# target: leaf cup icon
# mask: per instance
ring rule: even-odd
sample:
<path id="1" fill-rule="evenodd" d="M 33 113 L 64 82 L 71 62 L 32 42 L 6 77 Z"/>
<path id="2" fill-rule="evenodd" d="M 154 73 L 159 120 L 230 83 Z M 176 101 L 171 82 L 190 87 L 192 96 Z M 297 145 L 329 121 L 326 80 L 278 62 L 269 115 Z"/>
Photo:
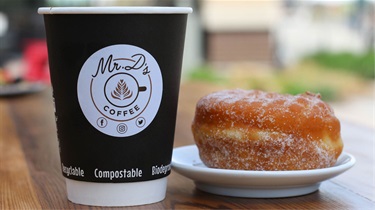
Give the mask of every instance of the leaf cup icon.
<path id="1" fill-rule="evenodd" d="M 120 80 L 117 84 L 116 88 L 111 93 L 112 98 L 119 100 L 124 100 L 132 97 L 133 93 L 134 92 L 130 90 L 123 79 L 120 79 Z"/>

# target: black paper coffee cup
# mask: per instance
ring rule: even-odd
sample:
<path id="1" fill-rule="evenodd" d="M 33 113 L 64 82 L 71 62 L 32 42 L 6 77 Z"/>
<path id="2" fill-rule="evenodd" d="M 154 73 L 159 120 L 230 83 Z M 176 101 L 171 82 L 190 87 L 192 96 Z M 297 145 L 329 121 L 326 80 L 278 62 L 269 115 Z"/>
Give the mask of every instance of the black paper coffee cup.
<path id="1" fill-rule="evenodd" d="M 38 13 L 44 15 L 54 101 L 56 110 L 55 114 L 60 151 L 62 175 L 66 178 L 68 199 L 76 203 L 105 206 L 120 206 L 137 205 L 156 202 L 164 199 L 166 190 L 166 177 L 170 174 L 174 134 L 187 15 L 192 12 L 192 8 L 176 7 L 53 7 L 51 8 L 39 8 Z"/>

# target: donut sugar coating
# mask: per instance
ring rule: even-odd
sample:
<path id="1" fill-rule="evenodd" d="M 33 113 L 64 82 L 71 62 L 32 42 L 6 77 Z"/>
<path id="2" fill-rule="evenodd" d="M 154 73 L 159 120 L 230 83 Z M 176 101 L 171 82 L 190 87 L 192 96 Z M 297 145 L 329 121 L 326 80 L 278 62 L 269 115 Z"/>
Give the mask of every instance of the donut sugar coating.
<path id="1" fill-rule="evenodd" d="M 320 99 L 320 95 L 307 92 L 295 96 L 286 94 L 270 93 L 257 90 L 246 90 L 237 89 L 215 92 L 205 96 L 198 101 L 196 105 L 195 117 L 192 123 L 192 131 L 195 142 L 199 150 L 199 155 L 204 164 L 208 167 L 225 169 L 267 171 L 294 170 L 306 170 L 331 167 L 335 164 L 343 148 L 343 144 L 340 133 L 340 122 L 335 116 L 332 108 Z"/>

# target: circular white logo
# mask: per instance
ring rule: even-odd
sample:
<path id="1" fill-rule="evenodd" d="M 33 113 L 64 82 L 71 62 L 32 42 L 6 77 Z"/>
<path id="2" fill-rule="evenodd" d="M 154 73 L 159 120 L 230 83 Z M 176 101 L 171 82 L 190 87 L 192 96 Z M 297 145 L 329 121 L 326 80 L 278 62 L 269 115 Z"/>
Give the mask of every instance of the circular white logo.
<path id="1" fill-rule="evenodd" d="M 152 55 L 143 49 L 135 46 L 122 44 L 123 45 L 114 45 L 103 48 L 94 53 L 88 58 L 82 67 L 78 79 L 77 90 L 79 103 L 83 113 L 92 126 L 98 130 L 108 135 L 118 137 L 125 137 L 134 135 L 145 129 L 152 122 L 158 111 L 161 101 L 163 87 L 161 71 L 157 62 Z"/>

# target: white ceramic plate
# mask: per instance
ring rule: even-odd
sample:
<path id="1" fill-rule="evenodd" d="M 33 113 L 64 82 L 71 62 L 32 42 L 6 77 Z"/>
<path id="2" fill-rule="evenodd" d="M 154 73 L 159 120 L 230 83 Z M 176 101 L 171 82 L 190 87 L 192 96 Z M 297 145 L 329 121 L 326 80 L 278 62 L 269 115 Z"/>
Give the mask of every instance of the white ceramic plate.
<path id="1" fill-rule="evenodd" d="M 41 83 L 34 83 L 22 82 L 21 83 L 2 85 L 0 85 L 0 96 L 8 96 L 26 94 L 33 93 L 41 91 L 45 89 L 46 87 L 47 86 Z"/>
<path id="2" fill-rule="evenodd" d="M 311 193 L 318 190 L 321 182 L 334 177 L 344 172 L 350 168 L 355 164 L 355 158 L 351 155 L 347 153 L 342 153 L 335 166 L 329 168 L 310 170 L 288 171 L 257 171 L 235 170 L 209 168 L 204 165 L 200 159 L 196 145 L 191 145 L 173 149 L 172 165 L 174 170 L 180 174 L 194 180 L 197 188 L 203 191 L 215 194 L 222 195 L 240 197 L 263 198 L 289 197 L 302 195 Z"/>

